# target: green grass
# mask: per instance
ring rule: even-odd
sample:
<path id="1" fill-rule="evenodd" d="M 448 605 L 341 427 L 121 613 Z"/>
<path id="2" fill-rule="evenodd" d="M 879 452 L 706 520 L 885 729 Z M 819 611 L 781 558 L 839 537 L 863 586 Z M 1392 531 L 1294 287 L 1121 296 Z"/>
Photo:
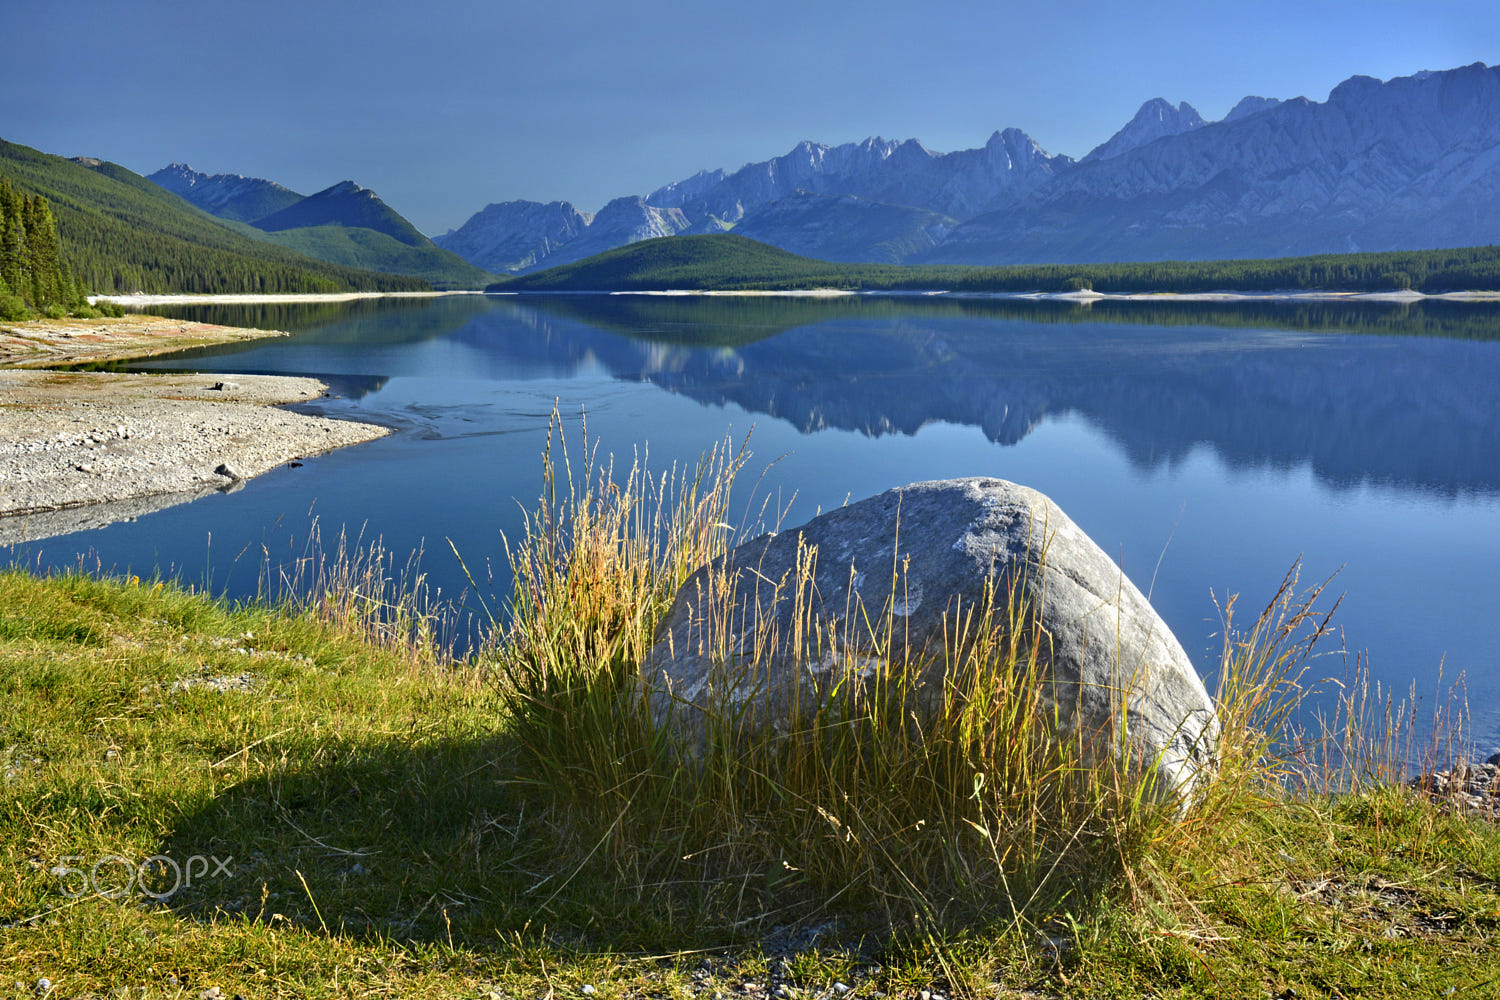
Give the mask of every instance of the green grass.
<path id="1" fill-rule="evenodd" d="M 802 290 L 823 288 L 852 291 L 1068 292 L 1081 282 L 1100 293 L 1323 290 L 1332 291 L 1390 291 L 1406 287 L 1426 292 L 1500 289 L 1500 246 L 1247 260 L 1133 262 L 1068 265 L 1047 264 L 1008 266 L 844 264 L 805 258 L 733 233 L 657 238 L 616 248 L 586 259 L 500 282 L 488 289 L 497 292 L 701 290 Z"/>
<path id="2" fill-rule="evenodd" d="M 455 663 L 434 639 L 442 632 L 414 571 L 400 575 L 381 552 L 336 551 L 331 572 L 272 588 L 266 603 L 232 608 L 172 582 L 0 572 L 0 925 L 0 996 L 29 996 L 41 976 L 61 995 L 193 996 L 212 985 L 245 996 L 584 996 L 759 996 L 783 983 L 810 997 L 844 981 L 853 995 L 1258 997 L 1500 995 L 1493 953 L 1500 931 L 1500 830 L 1417 797 L 1389 780 L 1407 754 L 1399 709 L 1354 703 L 1331 751 L 1293 727 L 1305 664 L 1327 633 L 1317 594 L 1289 583 L 1246 632 L 1228 626 L 1220 703 L 1225 733 L 1219 777 L 1185 815 L 1153 806 L 1125 768 L 1078 769 L 1075 750 L 1036 738 L 1034 687 L 965 672 L 915 741 L 896 692 L 843 683 L 809 694 L 802 721 L 780 736 L 716 734 L 696 761 L 654 727 L 635 664 L 678 583 L 725 545 L 726 491 L 742 455 L 724 448 L 697 467 L 658 477 L 585 458 L 570 466 L 560 442 L 527 538 L 515 540 L 519 598 L 483 656 Z M 84 869 L 112 855 L 137 861 L 155 857 L 234 859 L 159 902 L 139 892 L 76 895 Z M 1024 645 L 969 644 L 974 663 L 1025 661 Z M 100 868 L 101 889 L 123 889 L 120 863 Z M 195 681 L 244 677 L 241 689 L 214 691 Z M 1008 620 L 975 638 L 1025 637 Z"/>

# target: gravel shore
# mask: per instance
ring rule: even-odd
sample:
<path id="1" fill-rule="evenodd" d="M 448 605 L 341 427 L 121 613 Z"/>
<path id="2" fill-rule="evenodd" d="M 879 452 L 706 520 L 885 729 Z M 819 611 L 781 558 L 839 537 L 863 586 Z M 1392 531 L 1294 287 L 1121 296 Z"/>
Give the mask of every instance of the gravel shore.
<path id="1" fill-rule="evenodd" d="M 388 428 L 289 412 L 274 405 L 318 399 L 328 387 L 312 378 L 240 375 L 161 375 L 0 369 L 0 546 L 44 538 L 132 518 L 212 492 L 238 489 L 244 481 L 290 461 L 384 436 Z M 284 334 L 128 316 L 123 320 L 70 320 L 0 326 L 0 365 L 38 365 L 139 356 L 204 344 Z"/>
<path id="2" fill-rule="evenodd" d="M 294 413 L 270 405 L 318 399 L 327 388 L 315 379 L 265 376 L 137 375 L 106 373 L 66 373 L 0 370 L 0 545 L 44 537 L 133 516 L 216 490 L 235 488 L 239 483 L 292 460 L 383 436 L 387 428 Z"/>

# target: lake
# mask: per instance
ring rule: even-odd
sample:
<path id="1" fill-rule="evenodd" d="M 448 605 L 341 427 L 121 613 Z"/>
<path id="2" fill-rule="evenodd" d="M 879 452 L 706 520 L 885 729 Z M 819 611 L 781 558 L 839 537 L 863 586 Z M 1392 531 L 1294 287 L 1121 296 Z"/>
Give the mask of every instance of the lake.
<path id="1" fill-rule="evenodd" d="M 1413 684 L 1427 707 L 1462 674 L 1482 746 L 1500 742 L 1500 310 L 1476 304 L 1093 304 L 912 298 L 729 298 L 595 295 L 377 300 L 335 305 L 153 309 L 189 318 L 292 330 L 295 336 L 148 360 L 131 370 L 196 369 L 225 373 L 312 374 L 330 383 L 333 395 L 303 409 L 394 426 L 393 436 L 267 473 L 234 493 L 214 495 L 129 522 L 22 546 L 12 556 L 39 566 L 87 565 L 140 573 L 159 569 L 234 597 L 254 595 L 262 565 L 296 557 L 315 519 L 326 540 L 342 526 L 399 554 L 422 548 L 428 579 L 453 598 L 468 586 L 448 539 L 480 580 L 507 580 L 502 533 L 514 538 L 541 491 L 541 455 L 555 406 L 575 447 L 585 412 L 589 437 L 623 464 L 648 453 L 652 469 L 693 462 L 715 443 L 751 435 L 742 492 L 789 508 L 787 522 L 912 481 L 984 474 L 1041 489 L 1116 559 L 1153 602 L 1203 672 L 1212 671 L 1223 640 L 1216 602 L 1238 592 L 1246 625 L 1299 557 L 1304 585 L 1332 576 L 1349 656 L 1320 659 L 1314 673 L 1340 676 L 1360 653 L 1377 679 L 1403 696 Z"/>

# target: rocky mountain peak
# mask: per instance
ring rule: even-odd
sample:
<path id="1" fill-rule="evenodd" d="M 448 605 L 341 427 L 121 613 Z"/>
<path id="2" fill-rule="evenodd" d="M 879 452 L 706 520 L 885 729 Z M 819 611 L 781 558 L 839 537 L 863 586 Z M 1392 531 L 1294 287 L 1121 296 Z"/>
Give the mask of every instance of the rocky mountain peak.
<path id="1" fill-rule="evenodd" d="M 1222 121 L 1229 122 L 1235 121 L 1261 112 L 1281 104 L 1280 99 L 1255 96 L 1246 96 L 1236 103 Z"/>
<path id="2" fill-rule="evenodd" d="M 490 204 L 458 228 L 434 240 L 438 246 L 456 253 L 465 259 L 495 273 L 524 271 L 532 268 L 583 233 L 592 220 L 592 216 L 581 212 L 568 202 L 556 201 L 546 204 L 530 201 L 517 200 Z"/>
<path id="3" fill-rule="evenodd" d="M 667 184 L 659 188 L 646 197 L 647 203 L 661 207 L 679 207 L 689 200 L 701 196 L 715 185 L 723 181 L 727 175 L 723 169 L 699 171 L 691 177 L 679 182 Z"/>
<path id="4" fill-rule="evenodd" d="M 992 153 L 1002 151 L 1016 161 L 1025 162 L 1035 159 L 1054 159 L 1032 136 L 1020 129 L 1012 127 L 994 132 L 987 142 L 985 149 Z M 1069 158 L 1061 158 L 1072 162 Z"/>
<path id="5" fill-rule="evenodd" d="M 1328 103 L 1336 105 L 1352 105 L 1366 100 L 1380 89 L 1382 85 L 1381 81 L 1369 76 L 1357 75 L 1349 78 L 1336 86 L 1329 94 Z"/>
<path id="6" fill-rule="evenodd" d="M 1154 98 L 1144 103 L 1129 123 L 1108 140 L 1087 154 L 1081 162 L 1089 162 L 1113 157 L 1168 136 L 1174 136 L 1203 127 L 1207 123 L 1191 105 L 1184 101 L 1175 107 L 1162 98 Z"/>
<path id="7" fill-rule="evenodd" d="M 186 186 L 193 186 L 201 180 L 207 180 L 207 175 L 197 172 L 188 164 L 184 162 L 174 162 L 149 176 L 160 186 L 164 186 L 161 180 L 171 177 Z"/>
<path id="8" fill-rule="evenodd" d="M 175 162 L 147 176 L 147 180 L 216 216 L 252 224 L 263 216 L 286 208 L 300 200 L 303 196 L 269 180 L 224 173 L 209 175 L 195 170 L 185 162 Z"/>

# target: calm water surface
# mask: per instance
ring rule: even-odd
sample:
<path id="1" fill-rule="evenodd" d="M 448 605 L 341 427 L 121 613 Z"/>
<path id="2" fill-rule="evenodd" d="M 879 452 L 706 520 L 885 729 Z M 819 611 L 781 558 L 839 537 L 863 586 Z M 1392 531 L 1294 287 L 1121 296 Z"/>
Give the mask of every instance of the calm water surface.
<path id="1" fill-rule="evenodd" d="M 237 597 L 254 594 L 261 565 L 300 553 L 314 517 L 326 537 L 343 525 L 400 553 L 424 547 L 428 578 L 453 597 L 467 587 L 449 538 L 473 570 L 506 579 L 501 532 L 514 536 L 541 491 L 541 454 L 554 404 L 576 439 L 584 411 L 590 436 L 623 461 L 648 450 L 652 468 L 692 461 L 717 442 L 749 434 L 757 496 L 790 505 L 789 523 L 909 481 L 991 474 L 1045 491 L 1110 553 L 1151 599 L 1203 671 L 1211 671 L 1222 640 L 1216 601 L 1238 592 L 1248 620 L 1300 557 L 1306 584 L 1333 574 L 1348 651 L 1366 654 L 1374 676 L 1404 694 L 1413 683 L 1429 707 L 1449 681 L 1464 675 L 1480 743 L 1500 743 L 1500 313 L 1480 306 L 1142 307 L 895 300 L 816 301 L 590 296 L 530 298 L 470 297 L 299 307 L 195 307 L 182 316 L 294 330 L 294 337 L 153 360 L 137 368 L 319 375 L 337 394 L 306 409 L 395 426 L 394 436 L 268 473 L 234 494 L 215 495 L 131 522 L 23 546 L 14 557 L 54 567 L 97 558 L 107 569 L 174 572 Z M 1346 660 L 1329 655 L 1314 672 L 1340 676 Z"/>

